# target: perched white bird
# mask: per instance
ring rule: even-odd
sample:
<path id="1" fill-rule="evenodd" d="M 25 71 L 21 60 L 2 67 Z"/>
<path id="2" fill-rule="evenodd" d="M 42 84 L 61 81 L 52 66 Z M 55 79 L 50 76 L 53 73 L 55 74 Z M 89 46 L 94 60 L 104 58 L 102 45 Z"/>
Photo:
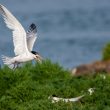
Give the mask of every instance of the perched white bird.
<path id="1" fill-rule="evenodd" d="M 12 14 L 7 8 L 0 4 L 0 11 L 3 16 L 3 18 L 5 22 L 7 27 L 12 30 L 13 37 L 14 49 L 15 57 L 11 57 L 3 56 L 2 57 L 4 64 L 5 64 L 10 68 L 12 69 L 17 67 L 19 63 L 21 63 L 35 59 L 38 61 L 41 61 L 42 59 L 42 57 L 37 53 L 39 52 L 32 51 L 34 43 L 37 37 L 37 30 L 35 24 L 31 24 L 28 31 L 27 30 L 27 34 L 25 31 L 23 27 L 20 23 Z"/>

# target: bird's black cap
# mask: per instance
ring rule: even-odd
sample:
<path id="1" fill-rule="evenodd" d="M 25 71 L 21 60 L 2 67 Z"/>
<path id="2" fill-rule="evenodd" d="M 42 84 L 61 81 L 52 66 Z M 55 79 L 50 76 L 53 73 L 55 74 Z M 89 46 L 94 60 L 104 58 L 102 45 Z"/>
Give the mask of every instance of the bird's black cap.
<path id="1" fill-rule="evenodd" d="M 37 55 L 38 54 L 39 56 L 39 53 L 35 51 L 31 51 L 31 53 L 34 53 L 32 54 Z"/>

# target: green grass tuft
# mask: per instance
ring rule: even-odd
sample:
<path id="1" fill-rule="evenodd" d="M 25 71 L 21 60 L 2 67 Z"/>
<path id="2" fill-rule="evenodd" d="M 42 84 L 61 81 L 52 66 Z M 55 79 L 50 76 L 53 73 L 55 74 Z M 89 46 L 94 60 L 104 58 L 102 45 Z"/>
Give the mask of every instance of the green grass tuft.
<path id="1" fill-rule="evenodd" d="M 110 110 L 110 78 L 107 74 L 105 79 L 103 79 L 101 75 L 91 76 L 71 77 L 69 71 L 65 70 L 58 64 L 53 64 L 51 61 L 47 60 L 42 62 L 42 64 L 35 64 L 33 67 L 30 63 L 25 65 L 24 67 L 14 70 L 14 71 L 9 69 L 8 67 L 4 67 L 4 68 L 0 70 L 0 110 Z M 62 102 L 54 103 L 54 104 L 47 98 L 50 96 L 55 95 L 59 97 L 68 98 L 76 97 L 82 95 L 85 94 L 85 97 L 82 98 L 80 102 L 70 103 L 72 102 L 66 103 Z M 90 96 L 87 90 L 90 88 L 95 88 L 95 92 Z"/>

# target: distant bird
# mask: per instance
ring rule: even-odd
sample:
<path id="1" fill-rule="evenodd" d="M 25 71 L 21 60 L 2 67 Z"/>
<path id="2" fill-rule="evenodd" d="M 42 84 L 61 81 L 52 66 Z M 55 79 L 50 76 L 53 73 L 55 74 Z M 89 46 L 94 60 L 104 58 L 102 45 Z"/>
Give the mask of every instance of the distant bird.
<path id="1" fill-rule="evenodd" d="M 34 59 L 38 61 L 41 61 L 42 59 L 42 57 L 37 53 L 39 52 L 32 51 L 33 47 L 33 46 L 37 37 L 37 32 L 36 25 L 32 23 L 30 26 L 28 31 L 26 33 L 23 27 L 20 23 L 12 14 L 7 8 L 0 4 L 0 11 L 2 15 L 7 27 L 12 30 L 13 40 L 14 45 L 14 49 L 15 57 L 11 57 L 3 56 L 2 57 L 4 64 L 6 64 L 9 68 L 13 69 L 18 67 L 19 63 L 21 63 L 29 61 Z"/>

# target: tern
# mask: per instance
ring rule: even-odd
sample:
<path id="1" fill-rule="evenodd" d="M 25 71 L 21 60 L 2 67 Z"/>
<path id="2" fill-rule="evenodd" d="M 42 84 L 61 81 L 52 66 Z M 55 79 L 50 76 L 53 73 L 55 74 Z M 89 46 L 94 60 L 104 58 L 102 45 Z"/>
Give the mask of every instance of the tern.
<path id="1" fill-rule="evenodd" d="M 42 57 L 40 56 L 38 52 L 32 51 L 33 47 L 37 37 L 37 29 L 35 24 L 33 22 L 30 26 L 28 31 L 26 32 L 23 27 L 20 23 L 13 15 L 6 7 L 0 4 L 0 11 L 3 17 L 4 21 L 5 22 L 7 27 L 12 30 L 12 34 L 13 38 L 14 49 L 15 57 L 8 57 L 3 55 L 2 57 L 3 63 L 9 67 L 9 68 L 13 69 L 17 68 L 19 64 L 25 62 L 33 60 L 42 61 Z"/>

